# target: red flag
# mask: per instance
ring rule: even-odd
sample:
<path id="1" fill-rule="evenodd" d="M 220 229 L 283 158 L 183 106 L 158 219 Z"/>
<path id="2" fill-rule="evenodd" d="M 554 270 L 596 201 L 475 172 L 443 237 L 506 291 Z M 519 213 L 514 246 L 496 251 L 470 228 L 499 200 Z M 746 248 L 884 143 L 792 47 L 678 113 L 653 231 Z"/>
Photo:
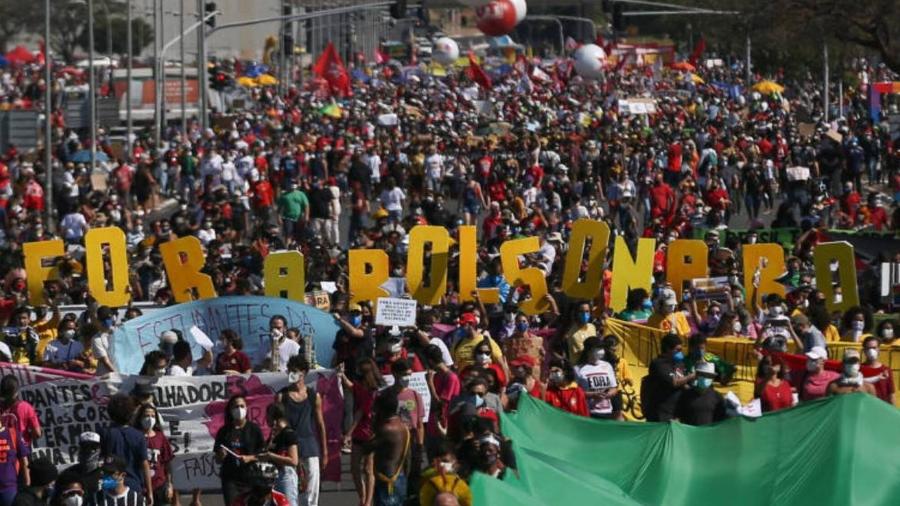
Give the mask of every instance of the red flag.
<path id="1" fill-rule="evenodd" d="M 481 86 L 486 89 L 492 89 L 492 83 L 490 78 L 478 63 L 474 53 L 470 51 L 468 55 L 469 61 L 469 66 L 467 70 L 467 74 L 469 78 Z"/>
<path id="2" fill-rule="evenodd" d="M 706 45 L 705 37 L 701 35 L 701 36 L 697 43 L 696 43 L 692 53 L 688 60 L 690 64 L 696 67 L 698 59 L 702 56 L 703 52 L 705 51 Z"/>
<path id="3" fill-rule="evenodd" d="M 329 42 L 326 48 L 313 67 L 313 72 L 318 76 L 326 80 L 331 88 L 332 93 L 338 92 L 341 96 L 346 96 L 351 94 L 350 83 L 350 78 L 345 66 L 341 58 L 338 54 L 332 42 Z"/>
<path id="4" fill-rule="evenodd" d="M 39 43 L 40 52 L 38 56 L 38 64 L 43 65 L 50 60 L 47 59 L 47 52 L 45 42 L 43 38 Z"/>
<path id="5" fill-rule="evenodd" d="M 376 48 L 374 58 L 375 63 L 380 65 L 388 62 L 389 56 L 379 48 Z"/>

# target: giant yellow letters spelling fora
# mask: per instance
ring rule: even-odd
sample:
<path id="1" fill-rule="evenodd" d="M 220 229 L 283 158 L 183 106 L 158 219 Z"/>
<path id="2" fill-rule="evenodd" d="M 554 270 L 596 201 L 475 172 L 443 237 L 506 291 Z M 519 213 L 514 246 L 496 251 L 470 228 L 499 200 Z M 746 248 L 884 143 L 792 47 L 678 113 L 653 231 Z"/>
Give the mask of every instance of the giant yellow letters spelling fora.
<path id="1" fill-rule="evenodd" d="M 415 226 L 410 233 L 409 249 L 407 260 L 407 283 L 412 296 L 422 305 L 438 305 L 447 288 L 450 238 L 446 228 L 437 226 Z M 429 283 L 425 284 L 424 260 L 426 244 L 431 244 L 430 267 L 428 279 Z"/>
<path id="2" fill-rule="evenodd" d="M 623 311 L 626 307 L 628 291 L 632 289 L 642 288 L 646 290 L 648 294 L 652 293 L 652 286 L 653 280 L 652 275 L 656 241 L 652 238 L 639 238 L 636 255 L 633 259 L 623 236 L 617 236 L 615 246 L 613 261 L 613 270 L 611 292 L 611 306 L 615 312 Z"/>
<path id="3" fill-rule="evenodd" d="M 62 240 L 48 240 L 44 241 L 28 242 L 23 245 L 24 263 L 27 279 L 27 285 L 30 305 L 34 306 L 47 304 L 44 294 L 44 282 L 53 278 L 54 266 L 44 267 L 44 260 L 51 260 L 64 255 L 64 244 Z"/>
<path id="4" fill-rule="evenodd" d="M 505 278 L 513 288 L 524 285 L 529 287 L 530 297 L 519 304 L 519 309 L 524 313 L 530 315 L 536 315 L 544 313 L 550 308 L 549 304 L 545 299 L 547 292 L 546 280 L 543 271 L 535 267 L 521 268 L 519 262 L 519 256 L 539 251 L 540 245 L 539 240 L 535 237 L 505 241 L 500 247 L 500 254 Z"/>
<path id="5" fill-rule="evenodd" d="M 179 303 L 208 298 L 215 298 L 216 294 L 213 282 L 210 276 L 200 272 L 206 263 L 199 238 L 188 236 L 160 244 L 160 251 L 175 300 Z"/>
<path id="6" fill-rule="evenodd" d="M 282 251 L 268 254 L 264 261 L 264 271 L 265 295 L 269 297 L 284 298 L 305 303 L 305 274 L 304 255 L 298 251 Z"/>
<path id="7" fill-rule="evenodd" d="M 349 251 L 348 259 L 349 283 L 349 290 L 352 295 L 350 303 L 357 303 L 361 301 L 371 301 L 373 309 L 378 298 L 389 296 L 389 292 L 381 287 L 388 279 L 389 261 L 388 255 L 382 250 L 356 249 Z"/>
<path id="8" fill-rule="evenodd" d="M 591 300 L 597 297 L 600 292 L 606 248 L 608 244 L 610 231 L 608 225 L 604 222 L 588 219 L 579 219 L 573 224 L 568 249 L 565 260 L 562 287 L 565 294 L 575 299 Z M 582 270 L 582 263 L 586 243 L 590 238 L 591 242 L 586 269 Z"/>
<path id="9" fill-rule="evenodd" d="M 87 281 L 91 294 L 97 301 L 99 305 L 114 307 L 124 306 L 128 304 L 130 297 L 128 290 L 129 281 L 126 240 L 124 232 L 119 227 L 103 227 L 89 230 L 85 236 L 85 249 Z M 107 273 L 104 267 L 104 247 L 108 248 L 109 262 L 109 274 L 112 279 L 107 279 Z"/>

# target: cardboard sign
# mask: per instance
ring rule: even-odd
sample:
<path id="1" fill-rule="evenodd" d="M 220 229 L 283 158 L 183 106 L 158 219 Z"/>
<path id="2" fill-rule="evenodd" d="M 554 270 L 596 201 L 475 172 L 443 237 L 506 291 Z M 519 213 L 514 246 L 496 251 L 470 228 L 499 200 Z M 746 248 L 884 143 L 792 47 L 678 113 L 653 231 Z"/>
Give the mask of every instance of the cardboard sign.
<path id="1" fill-rule="evenodd" d="M 414 299 L 404 299 L 389 297 L 382 297 L 377 300 L 376 316 L 375 325 L 407 327 L 416 325 L 416 315 L 417 301 Z"/>
<path id="2" fill-rule="evenodd" d="M 328 292 L 321 290 L 314 291 L 305 293 L 305 303 L 308 305 L 324 311 L 329 311 L 331 307 L 330 298 Z"/>

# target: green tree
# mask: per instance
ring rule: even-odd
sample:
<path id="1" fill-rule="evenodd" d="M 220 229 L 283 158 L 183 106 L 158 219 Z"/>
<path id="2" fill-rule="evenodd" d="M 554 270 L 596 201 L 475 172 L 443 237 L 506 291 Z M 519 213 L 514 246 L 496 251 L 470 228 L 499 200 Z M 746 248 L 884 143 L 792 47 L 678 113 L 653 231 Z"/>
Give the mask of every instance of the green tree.
<path id="1" fill-rule="evenodd" d="M 107 23 L 105 15 L 95 16 L 94 31 L 94 50 L 101 54 L 109 54 L 111 50 L 107 46 L 108 39 L 112 41 L 112 54 L 127 55 L 127 18 L 115 15 L 111 15 L 109 24 Z M 132 21 L 132 52 L 136 55 L 153 42 L 153 26 L 143 19 L 135 17 Z M 84 48 L 90 43 L 86 24 L 78 35 L 78 44 Z M 111 38 L 107 34 L 107 29 L 111 30 Z"/>
<path id="2" fill-rule="evenodd" d="M 43 8 L 35 9 L 33 1 L 21 0 L 0 0 L 0 53 L 6 53 L 10 48 L 9 46 L 12 39 L 22 33 L 22 26 L 32 26 L 38 16 L 43 21 L 44 12 Z"/>

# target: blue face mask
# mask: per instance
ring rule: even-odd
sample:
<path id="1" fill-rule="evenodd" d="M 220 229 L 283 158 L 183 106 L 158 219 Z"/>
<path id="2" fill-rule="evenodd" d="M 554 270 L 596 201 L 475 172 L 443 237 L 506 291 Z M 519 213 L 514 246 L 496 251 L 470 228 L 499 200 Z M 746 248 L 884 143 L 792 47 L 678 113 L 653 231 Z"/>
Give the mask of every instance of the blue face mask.
<path id="1" fill-rule="evenodd" d="M 483 396 L 475 394 L 472 395 L 473 404 L 474 404 L 476 408 L 479 408 L 483 406 L 485 401 Z"/>
<path id="2" fill-rule="evenodd" d="M 711 387 L 713 382 L 712 378 L 701 377 L 697 379 L 695 384 L 698 389 L 707 389 Z"/>
<path id="3" fill-rule="evenodd" d="M 591 317 L 590 312 L 581 312 L 579 316 L 580 321 L 582 324 L 586 324 L 590 322 Z"/>
<path id="4" fill-rule="evenodd" d="M 118 480 L 111 476 L 105 476 L 102 478 L 101 485 L 102 489 L 107 492 L 113 492 L 117 489 L 118 485 Z"/>
<path id="5" fill-rule="evenodd" d="M 649 299 L 645 299 L 642 303 L 642 309 L 650 311 L 652 311 L 653 307 L 653 302 Z"/>
<path id="6" fill-rule="evenodd" d="M 115 321 L 115 320 L 111 318 L 108 318 L 103 320 L 103 324 L 106 328 L 110 328 L 114 325 Z"/>
<path id="7" fill-rule="evenodd" d="M 676 362 L 683 362 L 685 357 L 684 356 L 683 352 L 679 351 L 674 354 L 673 355 L 673 360 Z"/>
<path id="8" fill-rule="evenodd" d="M 362 316 L 360 315 L 354 315 L 356 316 L 351 316 L 350 321 L 351 325 L 355 327 L 359 327 L 361 325 L 362 321 Z"/>
<path id="9" fill-rule="evenodd" d="M 529 326 L 527 322 L 520 322 L 516 324 L 516 330 L 523 333 L 528 330 Z"/>

